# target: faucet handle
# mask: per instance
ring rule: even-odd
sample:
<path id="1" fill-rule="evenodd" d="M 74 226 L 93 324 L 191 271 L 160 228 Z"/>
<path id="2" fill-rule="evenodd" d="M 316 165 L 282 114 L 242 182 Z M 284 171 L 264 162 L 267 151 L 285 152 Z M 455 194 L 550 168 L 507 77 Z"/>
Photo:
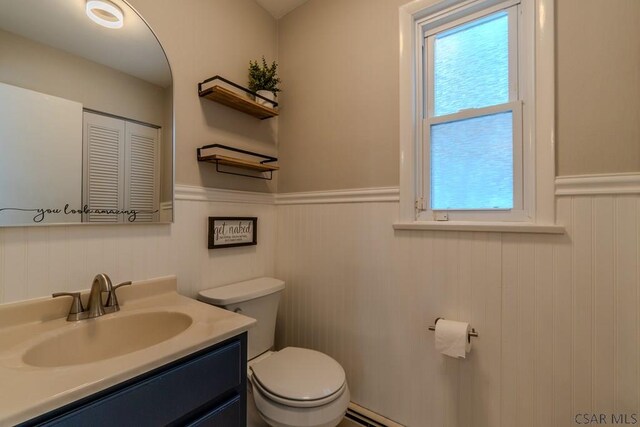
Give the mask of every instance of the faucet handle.
<path id="1" fill-rule="evenodd" d="M 132 281 L 126 281 L 124 282 L 123 282 L 114 286 L 113 287 L 114 290 L 120 287 L 125 286 L 132 285 Z"/>
<path id="2" fill-rule="evenodd" d="M 131 285 L 132 283 L 131 281 L 128 281 L 112 286 L 112 289 L 109 291 L 105 307 L 112 307 L 114 312 L 119 310 L 119 304 L 117 299 L 116 290 L 121 287 Z"/>
<path id="3" fill-rule="evenodd" d="M 53 293 L 51 297 L 55 298 L 63 296 L 71 296 L 73 299 L 68 313 L 67 320 L 71 321 L 80 320 L 81 316 L 80 315 L 84 312 L 84 308 L 82 304 L 81 297 L 81 292 L 61 292 L 59 293 Z"/>

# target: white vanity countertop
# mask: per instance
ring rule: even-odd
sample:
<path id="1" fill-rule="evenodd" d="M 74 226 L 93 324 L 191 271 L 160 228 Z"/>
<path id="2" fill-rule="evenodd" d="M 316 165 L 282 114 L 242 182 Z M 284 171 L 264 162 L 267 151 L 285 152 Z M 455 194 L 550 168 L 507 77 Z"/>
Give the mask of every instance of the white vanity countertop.
<path id="1" fill-rule="evenodd" d="M 67 322 L 66 316 L 71 300 L 67 298 L 43 298 L 16 303 L 0 305 L 0 426 L 12 425 L 28 420 L 159 367 L 246 331 L 256 323 L 254 319 L 205 304 L 178 294 L 176 290 L 176 278 L 172 276 L 139 282 L 117 290 L 121 311 L 95 319 Z M 23 357 L 27 350 L 43 341 L 82 326 L 84 322 L 97 322 L 112 317 L 151 312 L 179 312 L 191 317 L 192 323 L 186 330 L 167 340 L 138 351 L 89 363 L 57 367 L 36 367 L 24 364 Z"/>

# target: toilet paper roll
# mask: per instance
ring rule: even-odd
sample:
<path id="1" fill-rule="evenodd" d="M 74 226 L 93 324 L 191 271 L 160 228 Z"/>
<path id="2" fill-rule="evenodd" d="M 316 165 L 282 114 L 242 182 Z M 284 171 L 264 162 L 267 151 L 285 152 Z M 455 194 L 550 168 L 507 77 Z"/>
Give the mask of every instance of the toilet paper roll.
<path id="1" fill-rule="evenodd" d="M 471 344 L 468 335 L 470 331 L 470 324 L 463 322 L 441 319 L 437 321 L 435 329 L 435 346 L 438 351 L 447 356 L 459 358 L 465 358 L 466 354 L 471 350 Z"/>

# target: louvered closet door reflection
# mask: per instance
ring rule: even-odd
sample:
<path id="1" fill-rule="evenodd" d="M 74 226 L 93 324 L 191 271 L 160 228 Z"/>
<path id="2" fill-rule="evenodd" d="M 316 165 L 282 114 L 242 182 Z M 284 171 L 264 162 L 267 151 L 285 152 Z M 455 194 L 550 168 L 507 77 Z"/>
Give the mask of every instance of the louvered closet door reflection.
<path id="1" fill-rule="evenodd" d="M 150 222 L 159 221 L 159 130 L 143 125 L 127 122 L 125 127 L 126 135 L 125 168 L 125 205 L 127 209 L 136 211 L 135 222 Z M 125 214 L 125 222 L 131 217 Z"/>
<path id="2" fill-rule="evenodd" d="M 83 125 L 83 153 L 84 159 L 83 178 L 83 204 L 92 210 L 117 210 L 122 209 L 124 202 L 124 185 L 125 121 L 86 112 L 84 112 Z M 122 215 L 103 213 L 90 213 L 83 215 L 83 221 L 99 223 L 115 223 L 122 221 Z"/>

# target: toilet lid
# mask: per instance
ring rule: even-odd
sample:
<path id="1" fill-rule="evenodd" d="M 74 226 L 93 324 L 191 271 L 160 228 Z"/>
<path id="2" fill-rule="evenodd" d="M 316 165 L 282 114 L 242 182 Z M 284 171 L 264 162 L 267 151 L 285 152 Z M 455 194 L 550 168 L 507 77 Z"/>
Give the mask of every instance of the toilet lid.
<path id="1" fill-rule="evenodd" d="M 253 379 L 258 381 L 262 387 L 271 393 L 285 399 L 306 401 L 322 399 L 339 391 L 345 382 L 345 373 L 340 364 L 330 357 L 317 351 L 293 347 L 288 347 L 257 363 L 252 365 Z"/>

